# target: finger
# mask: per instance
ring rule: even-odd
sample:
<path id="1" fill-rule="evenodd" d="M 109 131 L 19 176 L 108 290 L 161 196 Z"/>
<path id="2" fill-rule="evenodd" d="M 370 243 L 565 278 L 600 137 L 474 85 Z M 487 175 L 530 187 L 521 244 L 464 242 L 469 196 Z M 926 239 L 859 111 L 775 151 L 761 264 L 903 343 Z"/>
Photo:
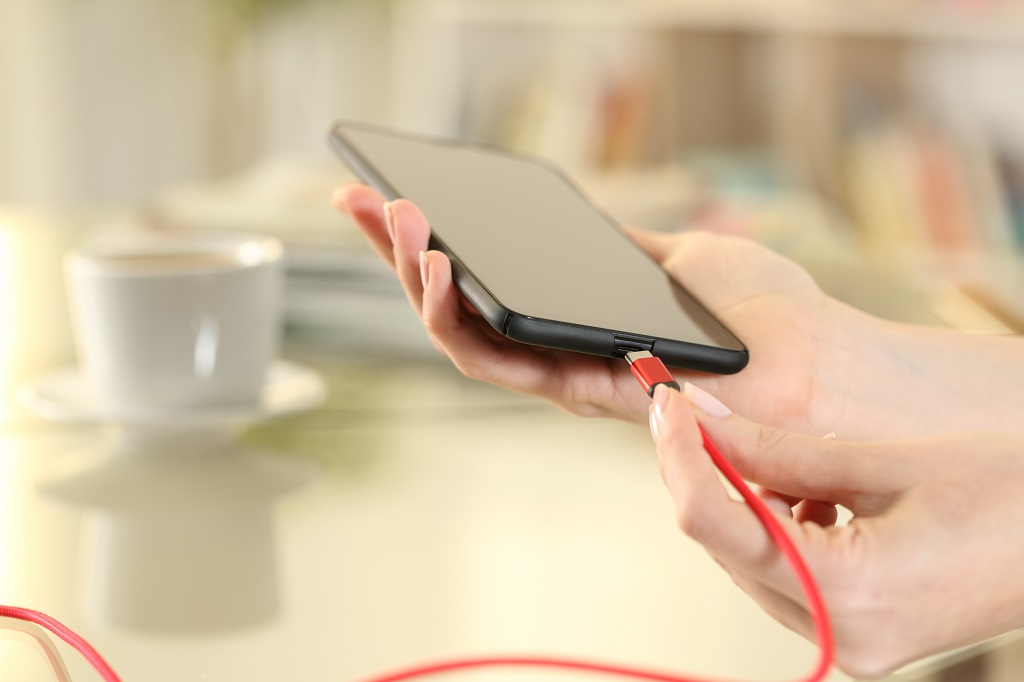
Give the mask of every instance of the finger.
<path id="1" fill-rule="evenodd" d="M 337 188 L 332 196 L 332 202 L 335 208 L 347 214 L 352 218 L 367 237 L 374 250 L 390 265 L 394 267 L 393 245 L 388 233 L 383 206 L 386 200 L 382 195 L 367 186 L 357 183 L 350 183 Z"/>
<path id="2" fill-rule="evenodd" d="M 721 482 L 709 456 L 705 451 L 699 428 L 687 400 L 678 392 L 658 386 L 652 408 L 652 431 L 655 435 L 662 474 L 676 507 L 678 525 L 683 531 L 724 562 L 741 570 L 761 575 L 770 574 L 771 583 L 782 586 L 787 593 L 796 594 L 799 590 L 795 580 L 780 563 L 781 555 L 755 515 L 745 504 L 732 499 Z M 792 538 L 796 535 L 797 526 L 790 518 L 778 518 Z"/>
<path id="3" fill-rule="evenodd" d="M 624 227 L 625 233 L 653 257 L 658 262 L 664 264 L 677 247 L 679 240 L 679 235 L 653 232 L 631 227 Z"/>
<path id="4" fill-rule="evenodd" d="M 438 318 L 464 314 L 464 308 L 457 302 L 453 303 L 451 299 L 458 299 L 459 295 L 451 282 L 450 263 L 445 255 L 439 252 L 426 251 L 421 254 L 421 277 L 423 285 L 423 306 L 421 317 L 426 332 L 436 350 L 443 355 L 449 355 L 436 337 L 434 330 Z"/>
<path id="5" fill-rule="evenodd" d="M 537 352 L 529 346 L 510 341 L 494 332 L 483 318 L 468 314 L 463 306 L 457 288 L 453 285 L 450 259 L 438 251 L 426 251 L 423 256 L 423 278 L 426 282 L 422 297 L 422 317 L 429 336 L 440 351 L 449 357 L 460 371 L 468 377 L 495 383 L 514 390 L 553 396 L 557 390 L 550 384 L 557 379 L 558 373 L 555 361 L 549 356 Z"/>
<path id="6" fill-rule="evenodd" d="M 753 295 L 765 296 L 775 292 L 785 292 L 788 297 L 820 292 L 818 286 L 806 271 L 759 243 L 737 236 L 717 234 L 701 230 L 691 230 L 678 234 L 675 248 L 663 264 L 692 294 L 726 323 L 748 327 L 750 316 L 757 318 L 757 310 L 746 307 L 734 310 L 735 306 L 747 304 Z M 761 323 L 770 324 L 771 320 L 764 319 Z M 742 333 L 742 328 L 733 328 L 738 333 Z"/>
<path id="7" fill-rule="evenodd" d="M 804 500 L 793 510 L 795 519 L 800 523 L 809 522 L 822 527 L 831 527 L 836 524 L 838 517 L 838 510 L 835 504 L 827 502 L 815 500 Z"/>
<path id="8" fill-rule="evenodd" d="M 662 474 L 676 507 L 678 525 L 683 531 L 732 568 L 757 577 L 764 584 L 794 600 L 803 601 L 803 589 L 783 553 L 778 549 L 754 512 L 743 503 L 732 499 L 721 482 L 710 457 L 704 449 L 700 429 L 686 396 L 663 387 L 656 389 L 652 421 Z M 844 548 L 854 547 L 857 533 L 846 528 L 823 528 L 813 523 L 801 524 L 790 518 L 776 515 L 778 523 L 804 558 L 806 564 L 823 585 L 844 579 L 846 569 L 835 561 L 844 554 Z M 712 418 L 726 423 L 732 417 L 720 416 Z"/>
<path id="9" fill-rule="evenodd" d="M 425 287 L 423 297 L 423 321 L 434 344 L 465 376 L 548 399 L 575 413 L 587 416 L 608 416 L 615 413 L 610 405 L 618 405 L 628 399 L 636 398 L 639 404 L 646 402 L 646 396 L 636 390 L 635 380 L 620 360 L 596 357 L 572 352 L 540 348 L 512 341 L 495 331 L 482 317 L 467 312 L 452 281 L 451 263 L 444 254 L 434 251 L 424 253 Z M 607 374 L 608 381 L 596 381 L 595 376 Z"/>
<path id="10" fill-rule="evenodd" d="M 430 229 L 426 218 L 415 204 L 407 200 L 399 199 L 384 206 L 383 211 L 393 239 L 393 253 L 395 268 L 399 279 L 411 303 L 418 314 L 422 315 L 423 285 L 420 254 L 428 248 Z"/>
<path id="11" fill-rule="evenodd" d="M 801 500 L 772 491 L 759 486 L 752 486 L 753 492 L 764 501 L 766 505 L 776 513 L 791 518 L 795 517 L 793 509 Z"/>
<path id="12" fill-rule="evenodd" d="M 701 426 L 744 478 L 788 496 L 835 502 L 850 508 L 854 513 L 876 512 L 880 506 L 888 505 L 901 488 L 896 477 L 889 474 L 892 469 L 876 452 L 877 444 L 851 443 L 793 433 L 751 422 L 735 414 L 710 394 L 688 383 L 684 388 L 686 397 L 696 409 Z"/>

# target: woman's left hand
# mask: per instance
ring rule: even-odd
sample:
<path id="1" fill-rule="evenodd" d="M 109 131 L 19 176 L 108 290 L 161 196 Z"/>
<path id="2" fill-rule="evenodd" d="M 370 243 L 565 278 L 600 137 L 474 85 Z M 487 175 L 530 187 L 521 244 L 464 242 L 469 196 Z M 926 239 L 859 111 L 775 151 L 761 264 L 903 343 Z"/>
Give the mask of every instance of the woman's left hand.
<path id="1" fill-rule="evenodd" d="M 1024 436 L 998 433 L 975 433 L 886 442 L 846 442 L 805 436 L 760 425 L 735 414 L 709 394 L 687 384 L 684 395 L 660 386 L 650 410 L 662 474 L 675 502 L 680 529 L 699 542 L 770 616 L 807 638 L 814 638 L 812 621 L 796 577 L 751 510 L 728 495 L 702 445 L 698 423 L 745 479 L 782 494 L 771 503 L 818 582 L 834 628 L 837 666 L 856 677 L 878 678 L 911 661 L 1024 626 Z M 837 526 L 835 505 L 843 505 L 855 515 L 849 524 Z M 801 501 L 793 511 L 781 506 L 786 501 Z"/>

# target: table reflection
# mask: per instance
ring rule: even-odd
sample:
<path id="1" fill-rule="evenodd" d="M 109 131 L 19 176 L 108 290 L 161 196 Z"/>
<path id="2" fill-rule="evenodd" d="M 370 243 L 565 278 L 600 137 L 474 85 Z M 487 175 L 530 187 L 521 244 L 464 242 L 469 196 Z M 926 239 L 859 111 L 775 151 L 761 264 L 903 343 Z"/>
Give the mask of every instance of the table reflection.
<path id="1" fill-rule="evenodd" d="M 39 492 L 47 498 L 78 508 L 84 523 L 81 565 L 88 615 L 99 625 L 144 631 L 177 633 L 223 631 L 265 623 L 276 617 L 281 605 L 273 515 L 275 501 L 309 481 L 314 472 L 310 465 L 239 445 L 226 431 L 136 430 L 120 434 L 110 459 L 87 471 L 40 483 Z"/>

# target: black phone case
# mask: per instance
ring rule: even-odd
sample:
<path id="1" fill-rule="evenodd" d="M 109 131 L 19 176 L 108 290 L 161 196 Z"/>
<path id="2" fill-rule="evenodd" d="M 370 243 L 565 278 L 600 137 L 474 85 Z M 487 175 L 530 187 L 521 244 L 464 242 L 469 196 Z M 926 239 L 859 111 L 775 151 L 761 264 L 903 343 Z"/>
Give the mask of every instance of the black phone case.
<path id="1" fill-rule="evenodd" d="M 661 338 L 522 315 L 508 308 L 479 281 L 457 255 L 433 233 L 428 246 L 445 254 L 452 263 L 453 279 L 461 292 L 496 331 L 513 340 L 529 344 L 608 357 L 623 357 L 627 352 L 647 350 L 670 366 L 719 374 L 733 374 L 744 368 L 750 358 L 747 349 L 734 350 Z M 380 127 L 338 121 L 332 128 L 329 141 L 333 150 L 358 178 L 381 193 L 389 200 L 398 200 L 401 196 L 344 137 L 343 126 L 414 137 Z M 576 192 L 580 192 L 560 168 L 554 168 Z M 416 138 L 444 144 L 451 141 Z M 702 312 L 710 317 L 710 313 L 702 308 Z"/>

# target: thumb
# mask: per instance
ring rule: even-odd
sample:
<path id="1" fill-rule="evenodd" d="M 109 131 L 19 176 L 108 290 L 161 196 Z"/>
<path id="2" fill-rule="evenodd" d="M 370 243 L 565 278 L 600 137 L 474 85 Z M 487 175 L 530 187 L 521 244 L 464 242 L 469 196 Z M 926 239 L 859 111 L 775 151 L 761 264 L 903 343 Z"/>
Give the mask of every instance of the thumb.
<path id="1" fill-rule="evenodd" d="M 663 265 L 677 248 L 679 241 L 679 235 L 674 233 L 657 233 L 633 227 L 625 226 L 623 231 L 653 258 Z"/>
<path id="2" fill-rule="evenodd" d="M 870 503 L 871 508 L 877 508 L 879 498 L 891 498 L 898 490 L 898 482 L 888 475 L 889 468 L 873 443 L 851 443 L 790 432 L 753 422 L 733 413 L 711 394 L 687 382 L 684 393 L 702 428 L 734 466 L 743 478 L 782 494 L 798 498 L 825 501 L 841 504 L 856 513 Z"/>

